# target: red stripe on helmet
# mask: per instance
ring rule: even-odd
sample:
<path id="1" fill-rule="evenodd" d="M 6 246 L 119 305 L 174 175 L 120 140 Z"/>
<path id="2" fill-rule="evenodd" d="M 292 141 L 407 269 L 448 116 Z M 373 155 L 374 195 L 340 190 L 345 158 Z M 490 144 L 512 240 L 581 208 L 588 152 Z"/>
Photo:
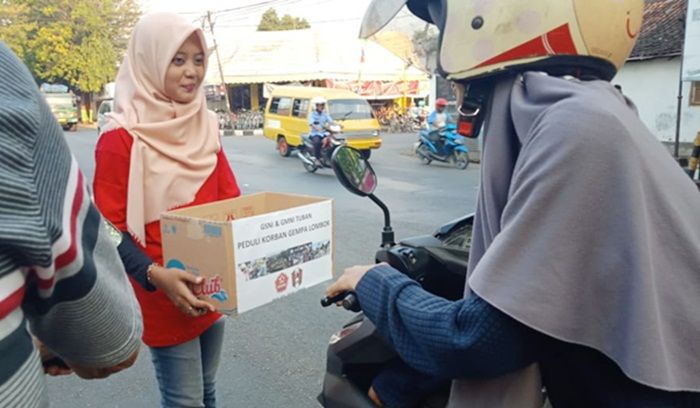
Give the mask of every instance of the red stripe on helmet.
<path id="1" fill-rule="evenodd" d="M 578 53 L 572 37 L 568 23 L 567 23 L 541 36 L 535 38 L 479 64 L 476 68 L 492 65 L 515 60 L 548 56 L 553 54 L 549 51 L 554 51 L 555 55 L 577 55 Z"/>

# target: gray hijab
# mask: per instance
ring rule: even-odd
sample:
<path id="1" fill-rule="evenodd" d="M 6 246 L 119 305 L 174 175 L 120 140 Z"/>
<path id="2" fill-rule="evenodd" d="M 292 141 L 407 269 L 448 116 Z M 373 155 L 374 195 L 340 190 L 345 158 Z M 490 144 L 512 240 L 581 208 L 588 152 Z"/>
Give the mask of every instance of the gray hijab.
<path id="1" fill-rule="evenodd" d="M 491 114 L 485 129 L 480 191 L 474 228 L 467 291 L 472 290 L 496 308 L 533 329 L 563 341 L 591 347 L 611 358 L 632 380 L 659 389 L 671 391 L 700 391 L 700 193 L 664 148 L 642 124 L 632 104 L 608 82 L 569 80 L 528 72 L 515 79 L 504 80 L 496 88 Z M 460 382 L 453 389 L 453 401 L 459 396 Z"/>

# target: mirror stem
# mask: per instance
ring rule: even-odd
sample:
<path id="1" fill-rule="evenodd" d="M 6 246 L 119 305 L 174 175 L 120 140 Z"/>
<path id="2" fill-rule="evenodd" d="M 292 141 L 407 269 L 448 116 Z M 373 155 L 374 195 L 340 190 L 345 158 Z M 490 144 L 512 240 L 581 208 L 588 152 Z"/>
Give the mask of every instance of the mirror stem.
<path id="1" fill-rule="evenodd" d="M 379 199 L 373 194 L 367 196 L 383 210 L 385 222 L 384 228 L 382 234 L 382 247 L 390 247 L 395 245 L 394 239 L 394 234 L 393 230 L 391 226 L 390 213 L 388 207 Z"/>

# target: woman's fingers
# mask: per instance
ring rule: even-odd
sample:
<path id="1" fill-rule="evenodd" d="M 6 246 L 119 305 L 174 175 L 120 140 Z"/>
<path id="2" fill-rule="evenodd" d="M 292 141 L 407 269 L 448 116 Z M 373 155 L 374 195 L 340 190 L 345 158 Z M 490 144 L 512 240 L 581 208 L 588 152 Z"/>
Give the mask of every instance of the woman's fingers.
<path id="1" fill-rule="evenodd" d="M 203 278 L 199 276 L 197 276 L 189 272 L 182 270 L 178 270 L 180 280 L 190 284 L 197 285 L 201 284 L 203 282 Z"/>
<path id="2" fill-rule="evenodd" d="M 188 293 L 184 296 L 186 301 L 188 302 L 189 306 L 195 309 L 202 309 L 206 311 L 211 311 L 211 312 L 215 311 L 214 306 L 205 301 L 197 298 L 188 290 Z"/>
<path id="3" fill-rule="evenodd" d="M 346 269 L 345 268 L 343 275 L 330 286 L 328 288 L 326 292 L 327 296 L 331 297 L 347 291 L 354 291 L 358 283 L 366 273 L 377 265 L 357 265 Z"/>
<path id="4" fill-rule="evenodd" d="M 201 309 L 212 312 L 217 309 L 209 303 L 203 300 L 197 298 L 192 292 L 188 286 L 186 291 L 183 295 L 185 299 L 190 306 L 196 309 Z"/>
<path id="5" fill-rule="evenodd" d="M 197 298 L 193 293 L 189 285 L 202 285 L 204 278 L 195 275 L 185 271 L 182 271 L 181 276 L 181 280 L 185 283 L 185 287 L 181 295 L 184 297 L 191 307 L 205 311 L 210 311 L 212 312 L 216 310 L 214 306 L 207 302 Z"/>
<path id="6" fill-rule="evenodd" d="M 176 306 L 183 314 L 188 315 L 193 315 L 194 308 L 190 305 L 188 301 L 182 296 L 177 296 L 177 297 L 173 302 Z"/>
<path id="7" fill-rule="evenodd" d="M 347 278 L 343 275 L 326 289 L 326 295 L 329 297 L 333 297 L 338 295 L 344 292 L 351 290 L 351 287 L 348 285 Z"/>
<path id="8" fill-rule="evenodd" d="M 198 299 L 192 292 L 191 286 L 196 286 L 202 284 L 203 278 L 182 270 L 171 269 L 169 270 L 171 278 L 163 284 L 163 289 L 179 310 L 184 314 L 191 316 L 198 316 L 208 312 L 213 312 L 217 309 L 208 302 Z"/>
<path id="9" fill-rule="evenodd" d="M 196 298 L 185 285 L 182 291 L 178 295 L 178 299 L 175 303 L 179 310 L 184 314 L 195 317 L 208 312 L 212 312 L 216 311 L 214 306 L 206 302 Z"/>

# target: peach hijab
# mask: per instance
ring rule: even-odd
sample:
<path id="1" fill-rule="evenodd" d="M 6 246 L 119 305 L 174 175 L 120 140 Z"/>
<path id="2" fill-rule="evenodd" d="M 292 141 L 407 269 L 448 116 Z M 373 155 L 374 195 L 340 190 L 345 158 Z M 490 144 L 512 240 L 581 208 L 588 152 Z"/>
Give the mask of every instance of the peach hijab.
<path id="1" fill-rule="evenodd" d="M 207 67 L 207 47 L 203 32 L 181 16 L 171 13 L 154 13 L 145 16 L 136 24 L 124 59 L 116 79 L 114 109 L 104 131 L 122 127 L 134 137 L 130 161 L 126 217 L 128 231 L 145 246 L 145 225 L 159 219 L 161 212 L 192 202 L 201 186 L 214 170 L 220 145 L 217 116 L 207 109 L 205 97 L 201 85 L 196 98 L 192 102 L 184 104 L 173 101 L 164 93 L 166 72 L 176 52 L 188 37 L 194 33 L 199 37 L 205 55 L 204 73 Z"/>

